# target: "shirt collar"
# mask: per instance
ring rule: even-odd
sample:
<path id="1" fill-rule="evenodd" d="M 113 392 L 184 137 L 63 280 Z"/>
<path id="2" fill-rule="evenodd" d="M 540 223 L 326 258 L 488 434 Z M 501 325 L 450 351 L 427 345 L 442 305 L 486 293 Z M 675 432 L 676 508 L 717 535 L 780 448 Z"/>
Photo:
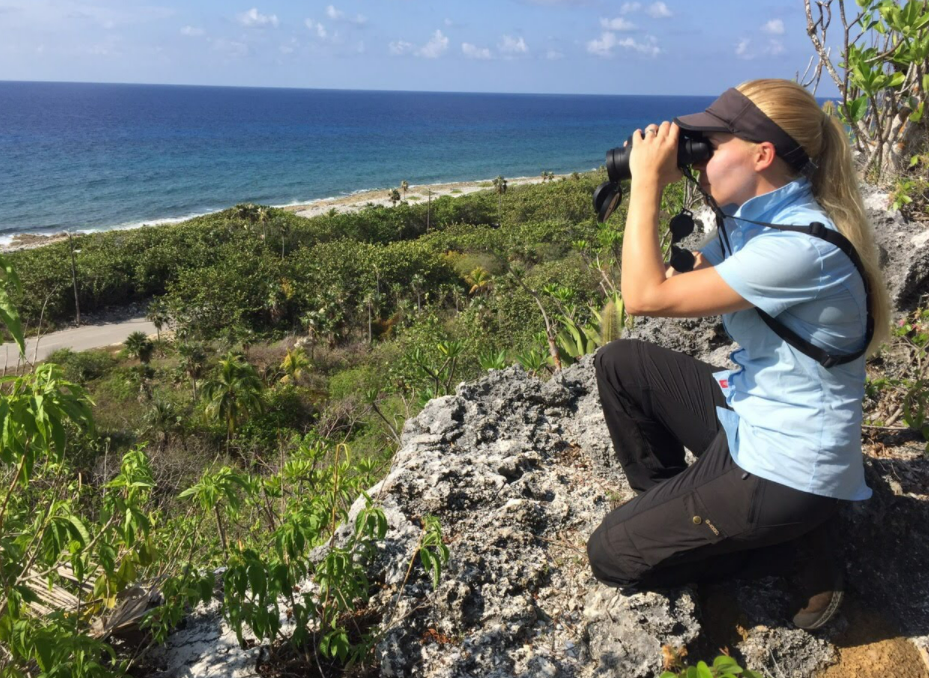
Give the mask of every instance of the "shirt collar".
<path id="1" fill-rule="evenodd" d="M 792 181 L 785 185 L 767 193 L 753 197 L 741 205 L 730 204 L 722 207 L 723 213 L 728 217 L 734 217 L 762 221 L 770 219 L 770 213 L 788 206 L 797 202 L 805 202 L 812 199 L 812 189 L 810 181 L 806 178 L 802 177 Z M 740 225 L 750 225 L 743 222 L 736 222 Z"/>

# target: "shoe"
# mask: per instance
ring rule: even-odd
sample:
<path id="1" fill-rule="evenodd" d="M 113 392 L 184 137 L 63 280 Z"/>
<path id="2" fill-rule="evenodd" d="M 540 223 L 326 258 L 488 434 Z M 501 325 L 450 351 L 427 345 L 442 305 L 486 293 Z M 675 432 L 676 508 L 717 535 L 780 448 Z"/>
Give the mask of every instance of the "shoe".
<path id="1" fill-rule="evenodd" d="M 836 615 L 844 596 L 844 579 L 842 569 L 836 562 L 835 554 L 829 546 L 828 540 L 820 533 L 807 536 L 804 552 L 803 565 L 795 580 L 797 585 L 798 605 L 803 605 L 792 615 L 792 622 L 798 628 L 811 631 L 822 628 Z"/>
<path id="2" fill-rule="evenodd" d="M 798 628 L 810 631 L 819 629 L 826 625 L 836 614 L 844 597 L 844 592 L 839 587 L 817 593 L 809 597 L 806 605 L 793 615 L 792 622 Z"/>

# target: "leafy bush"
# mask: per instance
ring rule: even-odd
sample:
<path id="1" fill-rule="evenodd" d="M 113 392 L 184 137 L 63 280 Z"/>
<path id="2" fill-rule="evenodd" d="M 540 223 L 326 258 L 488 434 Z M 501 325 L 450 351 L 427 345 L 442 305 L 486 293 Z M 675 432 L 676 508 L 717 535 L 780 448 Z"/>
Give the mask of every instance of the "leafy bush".
<path id="1" fill-rule="evenodd" d="M 104 350 L 91 350 L 79 352 L 75 352 L 67 348 L 63 348 L 52 353 L 46 358 L 46 362 L 58 364 L 62 368 L 64 377 L 68 381 L 72 381 L 83 385 L 92 380 L 98 379 L 108 374 L 117 363 L 116 359 L 108 352 Z"/>

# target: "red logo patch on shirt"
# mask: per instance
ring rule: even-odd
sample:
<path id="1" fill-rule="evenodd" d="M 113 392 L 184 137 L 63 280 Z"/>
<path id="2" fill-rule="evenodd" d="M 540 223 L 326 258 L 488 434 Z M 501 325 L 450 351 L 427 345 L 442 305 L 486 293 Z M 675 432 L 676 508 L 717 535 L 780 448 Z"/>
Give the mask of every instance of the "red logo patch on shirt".
<path id="1" fill-rule="evenodd" d="M 725 379 L 719 379 L 719 385 L 723 388 L 727 388 L 729 387 L 728 383 L 728 379 L 723 378 Z"/>

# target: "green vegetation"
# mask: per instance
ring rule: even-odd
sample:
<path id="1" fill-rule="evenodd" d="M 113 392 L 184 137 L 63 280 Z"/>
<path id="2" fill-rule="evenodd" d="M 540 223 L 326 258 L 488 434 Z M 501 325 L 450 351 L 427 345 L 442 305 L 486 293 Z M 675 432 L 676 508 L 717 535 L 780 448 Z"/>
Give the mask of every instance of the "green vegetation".
<path id="1" fill-rule="evenodd" d="M 112 676 L 137 668 L 148 643 L 162 641 L 194 603 L 211 600 L 216 576 L 223 578 L 222 612 L 241 638 L 246 630 L 268 645 L 272 660 L 328 672 L 370 661 L 372 645 L 396 618 L 367 619 L 364 606 L 376 585 L 365 578 L 365 565 L 386 535 L 385 515 L 364 491 L 385 474 L 405 423 L 431 398 L 452 392 L 458 382 L 518 361 L 531 375 L 546 376 L 620 335 L 629 324 L 618 289 L 624 208 L 605 225 L 595 223 L 590 192 L 605 178 L 602 170 L 558 181 L 546 170 L 541 184 L 512 186 L 500 175 L 477 193 L 410 205 L 395 188 L 387 194 L 393 205 L 305 219 L 283 210 L 248 204 L 176 225 L 80 236 L 73 251 L 77 298 L 72 280 L 72 250 L 67 242 L 16 253 L 0 264 L 0 324 L 22 346 L 25 333 L 51 330 L 76 316 L 143 301 L 159 336 L 130 336 L 122 353 L 57 351 L 46 364 L 1 378 L 0 389 L 0 676 Z M 869 167 L 879 172 L 925 118 L 927 25 L 924 3 L 860 0 L 861 16 L 847 24 L 882 38 L 850 42 L 839 106 Z M 897 347 L 912 357 L 917 371 L 875 378 L 867 384 L 873 410 L 887 413 L 871 423 L 888 427 L 899 418 L 929 438 L 926 313 L 919 310 L 897 329 Z M 108 643 L 107 621 L 139 583 L 156 582 L 164 603 L 144 613 L 145 643 L 116 651 Z M 437 584 L 450 556 L 437 519 L 422 515 L 422 534 L 405 576 Z M 926 204 L 923 150 L 895 188 L 896 207 L 917 212 Z M 664 677 L 754 676 L 726 656 Z M 680 183 L 666 191 L 661 205 L 662 243 L 669 246 L 666 221 L 686 200 Z M 358 496 L 364 505 L 338 541 L 332 538 Z M 812 19 L 811 38 L 824 40 L 824 27 Z M 887 128 L 888 121 L 906 119 L 909 125 Z"/>
<path id="2" fill-rule="evenodd" d="M 146 299 L 160 336 L 131 335 L 122 351 L 56 352 L 44 366 L 6 378 L 0 394 L 0 484 L 0 631 L 2 676 L 110 676 L 138 667 L 144 646 L 114 651 L 99 630 L 135 584 L 155 581 L 165 602 L 144 614 L 147 643 L 163 640 L 192 604 L 212 598 L 217 566 L 224 566 L 222 612 L 238 634 L 252 633 L 282 662 L 321 661 L 334 668 L 369 661 L 372 644 L 395 621 L 364 618 L 364 605 L 373 588 L 363 572 L 388 528 L 377 504 L 368 500 L 346 537 L 314 561 L 309 554 L 349 518 L 349 505 L 386 472 L 404 422 L 431 398 L 452 392 L 459 381 L 518 359 L 533 374 L 544 375 L 597 345 L 606 278 L 616 274 L 617 240 L 591 218 L 588 196 L 600 177 L 591 174 L 575 182 L 504 188 L 421 206 L 370 207 L 355 214 L 329 214 L 309 220 L 251 204 L 173 226 L 82 236 L 76 263 L 83 313 Z M 11 256 L 25 284 L 20 287 L 12 266 L 5 266 L 0 305 L 6 330 L 20 341 L 25 327 L 47 329 L 74 316 L 69 248 L 55 245 Z M 422 537 L 406 573 L 437 585 L 449 556 L 438 520 L 424 515 Z M 74 605 L 50 605 L 36 592 L 50 589 L 73 597 Z M 285 609 L 295 625 L 280 626 Z"/>
<path id="3" fill-rule="evenodd" d="M 740 678 L 762 678 L 761 674 L 740 667 L 734 659 L 726 655 L 719 655 L 710 666 L 701 660 L 696 666 L 687 666 L 675 671 L 664 671 L 659 678 Z"/>
<path id="4" fill-rule="evenodd" d="M 815 87 L 824 73 L 833 80 L 841 96 L 835 110 L 849 127 L 853 142 L 863 157 L 865 172 L 872 171 L 877 178 L 888 174 L 892 179 L 908 165 L 913 144 L 925 143 L 927 102 L 929 98 L 929 8 L 924 1 L 858 0 L 853 4 L 844 0 L 827 0 L 815 3 L 805 0 L 809 36 L 818 55 L 818 62 L 811 61 L 812 75 L 806 83 Z M 826 44 L 837 39 L 836 44 L 844 45 L 834 60 Z"/>

